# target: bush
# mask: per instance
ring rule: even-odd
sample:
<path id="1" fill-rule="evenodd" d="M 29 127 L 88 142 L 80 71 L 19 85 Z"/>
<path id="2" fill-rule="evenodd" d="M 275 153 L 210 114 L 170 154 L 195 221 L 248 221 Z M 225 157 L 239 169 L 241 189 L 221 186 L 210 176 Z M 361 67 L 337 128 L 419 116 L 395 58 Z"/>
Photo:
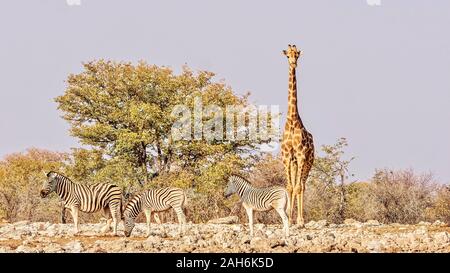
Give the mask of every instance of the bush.
<path id="1" fill-rule="evenodd" d="M 433 206 L 435 200 L 434 196 L 437 188 L 436 184 L 433 180 L 432 174 L 427 174 L 417 175 L 411 170 L 402 170 L 398 171 L 386 170 L 377 170 L 373 180 L 374 185 L 373 190 L 379 208 L 377 212 L 377 220 L 386 223 L 406 223 L 411 224 L 427 220 L 426 213 L 427 209 Z"/>
<path id="2" fill-rule="evenodd" d="M 169 186 L 179 187 L 185 190 L 187 196 L 186 211 L 187 222 L 204 223 L 211 219 L 233 215 L 237 215 L 242 223 L 247 223 L 248 218 L 237 196 L 226 199 L 222 195 L 229 174 L 243 168 L 242 162 L 233 157 L 225 157 L 216 164 L 211 164 L 200 170 L 190 169 L 177 169 L 161 174 L 143 186 L 138 183 L 115 181 L 122 176 L 117 170 L 126 170 L 126 168 L 110 169 L 103 169 L 99 172 L 85 173 L 85 168 L 75 164 L 67 154 L 35 149 L 31 149 L 26 152 L 7 155 L 0 163 L 0 217 L 12 222 L 22 220 L 60 222 L 61 203 L 55 193 L 44 199 L 40 198 L 39 193 L 46 172 L 53 170 L 61 171 L 78 183 L 115 182 L 124 188 L 124 192 L 135 193 L 147 188 L 157 188 Z M 325 219 L 330 222 L 339 223 L 347 217 L 362 221 L 374 219 L 384 223 L 403 223 L 412 224 L 422 221 L 442 221 L 450 224 L 450 187 L 436 184 L 431 174 L 415 174 L 413 170 L 377 170 L 371 181 L 340 184 L 339 177 L 334 177 L 323 168 L 325 159 L 315 161 L 322 164 L 321 174 L 314 168 L 307 185 L 305 195 L 305 221 Z M 258 158 L 251 168 L 241 172 L 256 187 L 276 186 L 285 186 L 284 167 L 279 157 L 268 154 Z M 282 221 L 274 210 L 270 212 L 254 212 L 255 223 L 278 224 Z M 80 213 L 80 223 L 97 222 L 103 215 L 99 212 L 94 214 Z M 158 215 L 163 222 L 178 222 L 173 210 Z M 68 211 L 67 219 L 69 223 L 73 220 Z M 143 214 L 137 220 L 145 221 Z M 336 169 L 328 168 L 332 175 Z M 340 198 L 343 192 L 346 198 Z"/>
<path id="3" fill-rule="evenodd" d="M 59 221 L 61 206 L 59 200 L 53 195 L 47 199 L 40 199 L 39 192 L 45 177 L 45 173 L 50 170 L 58 170 L 63 167 L 67 158 L 67 154 L 59 153 L 36 149 L 30 149 L 23 153 L 17 153 L 6 156 L 0 163 L 0 215 L 11 222 L 20 220 L 41 221 Z"/>
<path id="4" fill-rule="evenodd" d="M 349 218 L 357 220 L 362 222 L 373 219 L 377 219 L 378 212 L 380 208 L 375 195 L 374 190 L 374 184 L 369 182 L 355 182 L 346 186 L 347 200 L 346 210 L 345 214 L 345 218 Z"/>

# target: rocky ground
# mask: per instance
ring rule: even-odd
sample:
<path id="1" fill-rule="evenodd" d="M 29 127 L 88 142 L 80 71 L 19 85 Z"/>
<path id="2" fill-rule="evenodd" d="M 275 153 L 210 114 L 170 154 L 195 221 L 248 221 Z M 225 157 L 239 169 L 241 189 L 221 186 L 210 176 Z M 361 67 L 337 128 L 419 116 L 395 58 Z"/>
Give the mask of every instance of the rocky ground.
<path id="1" fill-rule="evenodd" d="M 145 224 L 138 224 L 133 231 L 132 236 L 128 238 L 123 237 L 123 226 L 119 224 L 119 237 L 99 233 L 103 224 L 81 224 L 81 234 L 74 236 L 72 224 L 55 224 L 47 222 L 37 222 L 31 223 L 26 221 L 0 224 L 0 252 L 450 252 L 450 227 L 440 222 L 432 223 L 420 223 L 416 225 L 402 225 L 398 224 L 384 225 L 372 220 L 364 224 L 350 219 L 339 225 L 326 223 L 326 221 L 310 222 L 303 228 L 291 227 L 291 237 L 283 239 L 281 225 L 273 225 L 255 224 L 255 237 L 248 237 L 248 226 L 237 224 L 187 224 L 185 232 L 181 237 L 178 233 L 178 224 L 152 224 L 152 234 L 147 238 L 145 234 L 146 228 Z"/>

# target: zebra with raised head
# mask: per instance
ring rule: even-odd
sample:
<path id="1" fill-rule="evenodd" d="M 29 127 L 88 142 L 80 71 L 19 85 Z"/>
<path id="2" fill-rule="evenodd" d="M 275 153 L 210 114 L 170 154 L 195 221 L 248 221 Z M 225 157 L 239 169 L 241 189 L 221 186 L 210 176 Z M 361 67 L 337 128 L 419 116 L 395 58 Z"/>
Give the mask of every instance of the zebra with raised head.
<path id="1" fill-rule="evenodd" d="M 250 236 L 253 236 L 253 210 L 260 211 L 268 211 L 272 209 L 275 209 L 281 217 L 283 225 L 283 231 L 285 232 L 285 236 L 289 236 L 289 226 L 287 214 L 289 209 L 289 196 L 286 189 L 281 187 L 276 186 L 263 188 L 258 188 L 251 185 L 249 181 L 242 177 L 237 175 L 231 175 L 228 179 L 227 188 L 223 195 L 227 198 L 235 193 L 240 197 L 249 219 Z"/>
<path id="2" fill-rule="evenodd" d="M 147 229 L 147 238 L 150 234 L 150 225 L 151 217 L 154 212 L 161 212 L 173 208 L 177 216 L 180 228 L 179 229 L 180 234 L 183 230 L 183 226 L 186 222 L 185 216 L 183 209 L 186 199 L 185 193 L 182 189 L 171 187 L 156 189 L 150 189 L 135 195 L 131 198 L 125 207 L 123 215 L 124 225 L 124 232 L 126 237 L 129 237 L 135 225 L 135 220 L 140 213 L 144 211 L 146 217 Z"/>
<path id="3" fill-rule="evenodd" d="M 102 232 L 107 232 L 110 228 L 111 222 L 114 222 L 113 229 L 114 235 L 117 235 L 117 227 L 118 223 L 121 219 L 122 209 L 122 191 L 120 187 L 107 183 L 100 183 L 92 185 L 84 185 L 72 182 L 70 179 L 58 173 L 52 171 L 47 174 L 47 178 L 44 182 L 39 195 L 44 198 L 54 191 L 61 198 L 64 203 L 62 214 L 63 216 L 66 208 L 70 210 L 73 218 L 75 230 L 75 234 L 79 232 L 78 211 L 90 213 L 96 212 L 102 209 L 107 219 L 106 225 L 102 230 Z"/>

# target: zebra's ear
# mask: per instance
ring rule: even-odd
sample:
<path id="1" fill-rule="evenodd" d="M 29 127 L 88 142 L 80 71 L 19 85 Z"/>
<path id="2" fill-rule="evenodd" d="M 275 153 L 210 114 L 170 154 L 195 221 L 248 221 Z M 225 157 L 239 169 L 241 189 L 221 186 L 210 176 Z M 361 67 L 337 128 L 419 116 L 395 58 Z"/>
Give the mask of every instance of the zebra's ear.
<path id="1" fill-rule="evenodd" d="M 51 177 L 51 175 L 53 172 L 52 171 L 46 172 L 47 171 L 42 171 L 42 172 L 47 178 Z"/>

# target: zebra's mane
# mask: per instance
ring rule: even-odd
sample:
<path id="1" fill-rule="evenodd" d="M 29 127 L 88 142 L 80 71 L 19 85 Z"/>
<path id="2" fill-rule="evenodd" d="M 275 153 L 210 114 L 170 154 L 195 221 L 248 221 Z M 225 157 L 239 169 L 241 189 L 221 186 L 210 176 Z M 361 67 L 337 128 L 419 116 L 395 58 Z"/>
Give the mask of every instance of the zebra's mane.
<path id="1" fill-rule="evenodd" d="M 136 202 L 139 202 L 142 198 L 142 193 L 136 193 L 132 195 L 128 200 L 128 201 L 125 206 L 124 211 L 124 212 L 128 209 L 134 206 Z"/>
<path id="2" fill-rule="evenodd" d="M 229 177 L 229 179 L 232 179 L 233 181 L 237 179 L 243 182 L 244 182 L 249 185 L 252 186 L 252 184 L 249 180 L 238 174 L 231 174 Z"/>
<path id="3" fill-rule="evenodd" d="M 51 171 L 47 173 L 47 177 L 48 177 L 53 173 L 55 174 L 57 178 L 63 178 L 73 183 L 76 183 L 74 182 L 69 178 L 66 176 L 59 173 L 55 171 Z"/>

